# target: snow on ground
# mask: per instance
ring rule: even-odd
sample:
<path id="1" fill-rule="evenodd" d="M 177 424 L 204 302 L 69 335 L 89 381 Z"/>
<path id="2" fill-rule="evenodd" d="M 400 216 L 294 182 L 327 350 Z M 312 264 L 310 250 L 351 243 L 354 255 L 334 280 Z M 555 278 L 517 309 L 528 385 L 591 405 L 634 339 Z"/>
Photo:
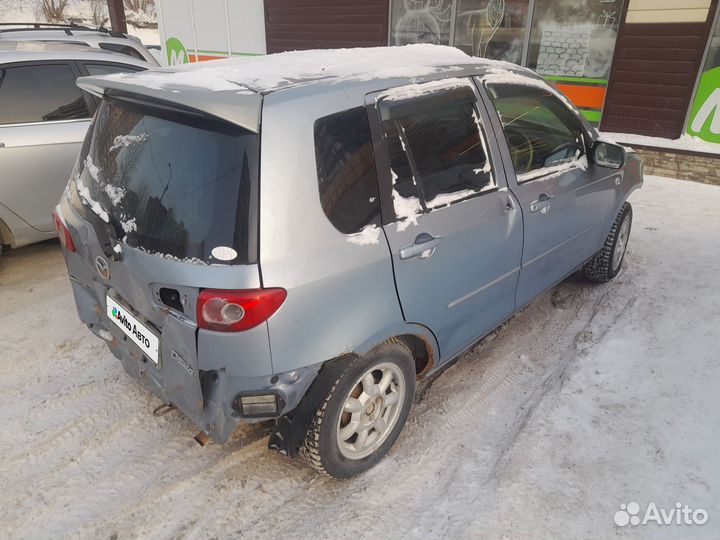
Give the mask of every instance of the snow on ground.
<path id="1" fill-rule="evenodd" d="M 611 285 L 592 285 L 573 276 L 542 296 L 420 391 L 406 428 L 387 458 L 363 476 L 344 482 L 319 477 L 303 464 L 266 450 L 267 426 L 241 428 L 227 445 L 198 446 L 192 438 L 196 430 L 176 412 L 157 419 L 150 413 L 160 402 L 130 380 L 104 345 L 78 322 L 59 247 L 52 242 L 10 252 L 0 262 L 0 415 L 4 421 L 0 435 L 0 538 L 205 538 L 228 537 L 275 538 L 456 538 L 479 537 L 538 538 L 716 538 L 720 536 L 720 456 L 718 333 L 720 290 L 715 284 L 720 273 L 720 187 L 651 177 L 632 198 L 635 219 L 624 270 Z M 708 511 L 710 518 L 705 525 L 614 527 L 613 514 L 630 501 L 670 509 L 678 502 Z"/>

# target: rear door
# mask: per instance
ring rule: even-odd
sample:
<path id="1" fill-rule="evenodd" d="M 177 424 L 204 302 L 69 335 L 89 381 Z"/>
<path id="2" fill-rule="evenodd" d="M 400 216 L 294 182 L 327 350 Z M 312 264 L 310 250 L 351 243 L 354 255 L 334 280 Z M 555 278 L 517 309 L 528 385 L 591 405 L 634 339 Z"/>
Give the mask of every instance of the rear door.
<path id="1" fill-rule="evenodd" d="M 572 272 L 598 249 L 602 225 L 614 198 L 615 186 L 608 169 L 602 169 L 588 163 L 586 147 L 588 135 L 576 114 L 548 89 L 543 89 L 540 85 L 493 83 L 486 86 L 490 99 L 489 107 L 497 109 L 496 126 L 499 118 L 507 146 L 505 150 L 510 172 L 510 188 L 520 201 L 524 222 L 524 246 L 517 295 L 517 306 L 522 306 Z"/>
<path id="2" fill-rule="evenodd" d="M 486 110 L 478 106 L 476 90 L 468 78 L 408 86 L 368 96 L 377 155 L 384 228 L 392 254 L 397 289 L 405 320 L 427 326 L 436 334 L 443 361 L 460 351 L 513 313 L 515 306 L 515 292 L 522 248 L 522 226 L 520 213 L 506 185 L 496 143 L 488 134 Z"/>
<path id="3" fill-rule="evenodd" d="M 80 72 L 72 62 L 11 63 L 0 67 L 0 169 L 0 201 L 33 228 L 46 232 L 54 231 L 51 212 L 67 183 L 82 141 L 89 125 L 90 112 L 87 99 L 76 86 L 75 81 Z"/>

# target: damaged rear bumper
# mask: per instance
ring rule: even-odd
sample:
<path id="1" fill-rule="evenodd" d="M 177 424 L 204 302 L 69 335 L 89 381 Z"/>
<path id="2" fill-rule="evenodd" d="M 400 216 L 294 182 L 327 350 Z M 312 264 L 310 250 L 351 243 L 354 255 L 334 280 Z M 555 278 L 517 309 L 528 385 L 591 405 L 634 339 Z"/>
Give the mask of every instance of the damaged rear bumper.
<path id="1" fill-rule="evenodd" d="M 161 331 L 160 362 L 156 366 L 105 315 L 104 292 L 71 276 L 71 282 L 79 316 L 93 333 L 105 340 L 112 353 L 121 363 L 126 373 L 165 403 L 171 403 L 200 429 L 218 443 L 226 442 L 240 422 L 255 422 L 282 417 L 295 409 L 316 378 L 320 365 L 307 367 L 283 373 L 249 377 L 237 373 L 242 370 L 230 362 L 241 362 L 243 358 L 228 358 L 226 367 L 213 360 L 212 369 L 203 370 L 202 359 L 196 359 L 196 332 L 176 330 L 177 325 L 168 325 Z M 269 409 L 270 395 L 275 406 L 274 413 Z"/>

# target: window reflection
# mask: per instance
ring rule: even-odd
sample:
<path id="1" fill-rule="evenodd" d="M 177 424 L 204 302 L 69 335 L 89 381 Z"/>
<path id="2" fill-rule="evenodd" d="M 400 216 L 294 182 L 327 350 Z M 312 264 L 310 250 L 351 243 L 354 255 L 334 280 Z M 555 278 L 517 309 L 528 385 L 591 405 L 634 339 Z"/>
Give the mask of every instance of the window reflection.
<path id="1" fill-rule="evenodd" d="M 417 43 L 429 43 L 446 45 L 450 44 L 450 34 L 452 7 L 452 0 L 392 0 L 391 29 L 391 45 L 403 45 Z"/>
<path id="2" fill-rule="evenodd" d="M 527 26 L 528 6 L 528 0 L 458 0 L 455 21 L 455 36 L 454 45 L 470 55 L 508 61 L 521 64 Z"/>
<path id="3" fill-rule="evenodd" d="M 542 75 L 551 76 L 597 78 L 607 78 L 609 74 L 621 15 L 622 0 L 595 0 L 591 2 L 579 2 L 575 0 L 536 0 L 535 4 L 528 59 L 528 66 Z"/>

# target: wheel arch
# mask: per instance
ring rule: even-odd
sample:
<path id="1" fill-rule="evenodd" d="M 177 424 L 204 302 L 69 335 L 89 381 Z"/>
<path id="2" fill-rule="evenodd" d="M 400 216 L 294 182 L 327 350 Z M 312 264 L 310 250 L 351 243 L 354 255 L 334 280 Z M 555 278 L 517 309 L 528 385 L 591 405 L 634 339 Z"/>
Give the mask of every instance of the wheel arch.
<path id="1" fill-rule="evenodd" d="M 352 354 L 363 355 L 382 343 L 395 339 L 400 341 L 407 346 L 413 355 L 416 365 L 416 374 L 418 378 L 423 378 L 437 365 L 440 357 L 440 352 L 436 337 L 427 326 L 414 323 L 403 323 L 390 328 L 386 329 L 370 337 L 355 348 Z"/>
<path id="2" fill-rule="evenodd" d="M 423 378 L 437 365 L 440 353 L 435 335 L 426 327 L 418 324 L 403 323 L 373 335 L 349 352 L 341 354 L 324 362 L 318 371 L 317 375 L 296 407 L 278 420 L 267 446 L 291 457 L 296 456 L 315 412 L 335 383 L 355 358 L 367 353 L 380 344 L 397 339 L 408 347 L 415 361 L 417 378 Z"/>

